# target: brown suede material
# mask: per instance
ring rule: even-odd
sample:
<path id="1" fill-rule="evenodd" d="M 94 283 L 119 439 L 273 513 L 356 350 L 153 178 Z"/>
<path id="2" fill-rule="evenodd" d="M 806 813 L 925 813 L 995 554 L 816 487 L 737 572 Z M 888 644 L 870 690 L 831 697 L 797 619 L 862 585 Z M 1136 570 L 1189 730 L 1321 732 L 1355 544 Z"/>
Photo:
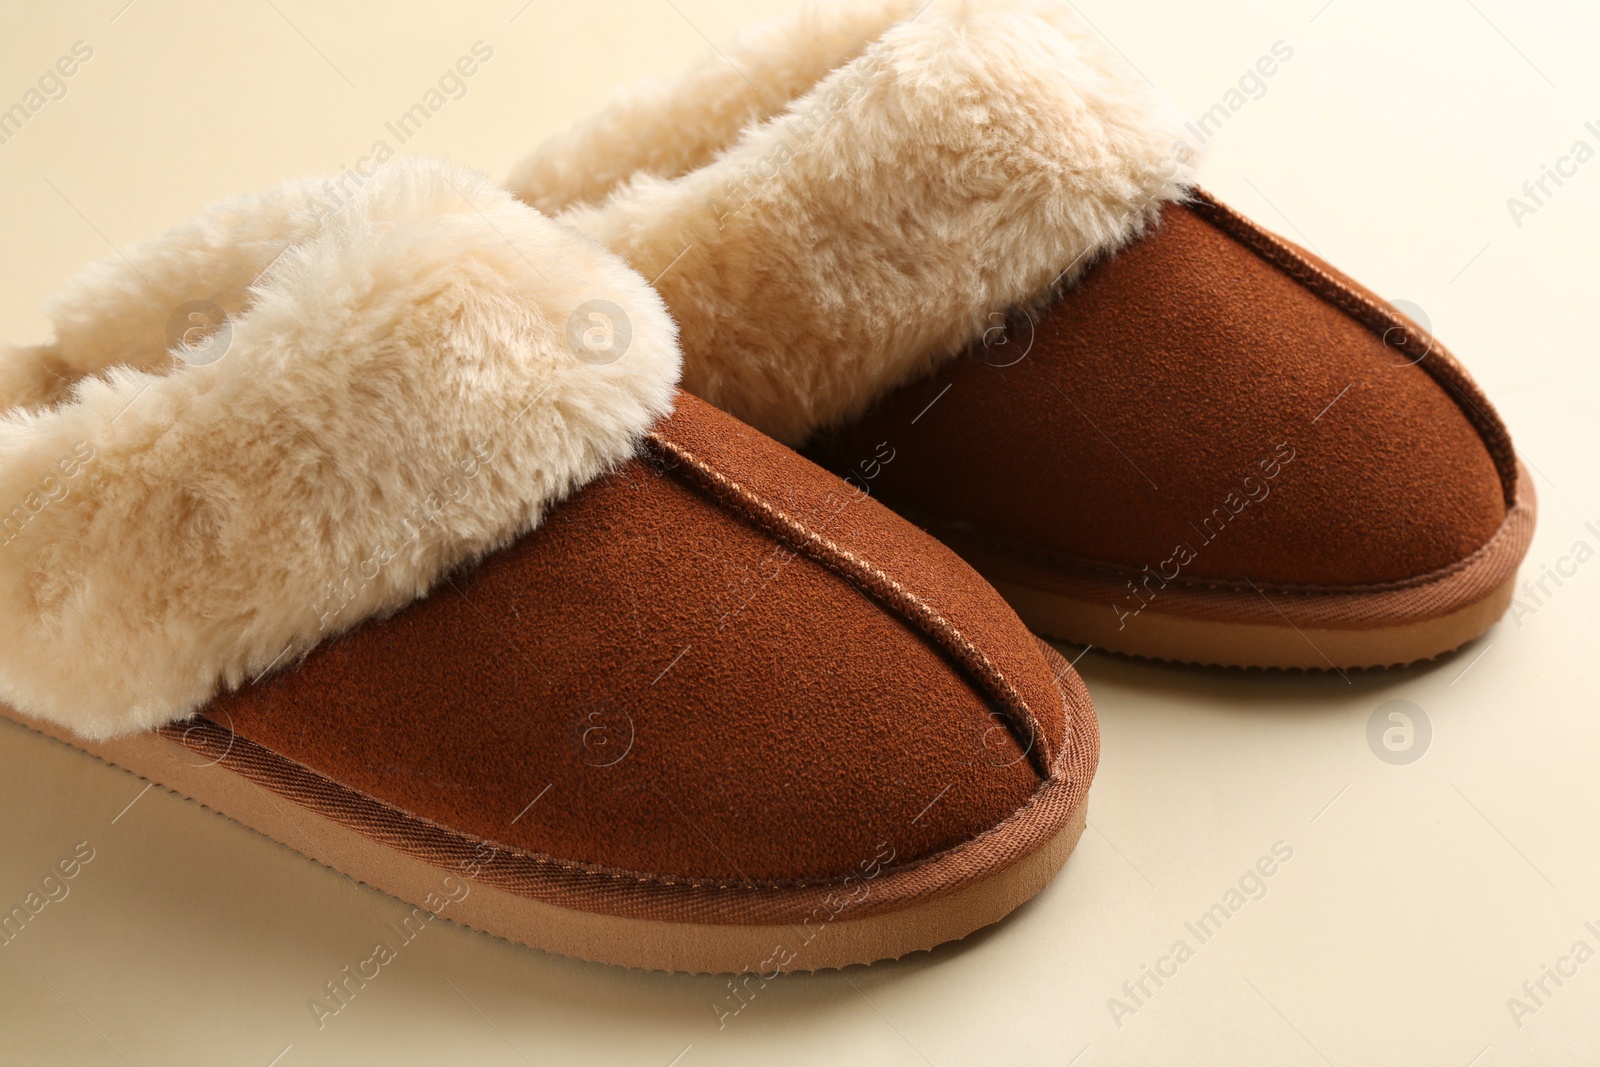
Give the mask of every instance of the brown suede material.
<path id="1" fill-rule="evenodd" d="M 1204 192 L 1195 189 L 1193 208 L 1216 227 L 1231 235 L 1363 323 L 1389 347 L 1398 350 L 1395 359 L 1409 361 L 1426 370 L 1457 403 L 1468 420 L 1475 427 L 1496 465 L 1508 510 L 1517 504 L 1518 460 L 1507 429 L 1489 401 L 1467 371 L 1441 343 L 1373 291 L 1307 249 L 1266 230 Z"/>
<path id="2" fill-rule="evenodd" d="M 1041 776 L 1047 776 L 1066 723 L 1049 671 L 1041 669 L 1038 649 L 1002 597 L 952 550 L 870 499 L 875 480 L 867 475 L 879 467 L 870 447 L 854 477 L 842 488 L 838 479 L 810 462 L 794 462 L 791 450 L 736 419 L 673 419 L 671 439 L 716 470 L 736 478 L 750 493 L 817 527 L 832 543 L 869 561 L 882 577 L 912 592 L 974 651 L 987 663 L 975 664 L 958 650 L 952 652 L 977 673 L 996 672 L 1007 695 L 1023 705 L 1010 725 L 1016 741 L 1025 748 Z"/>
<path id="3" fill-rule="evenodd" d="M 814 932 L 817 922 L 832 922 L 846 900 L 850 921 L 912 908 L 979 886 L 1053 844 L 1080 818 L 1098 761 L 1099 733 L 1092 703 L 1081 679 L 1053 649 L 1040 641 L 1039 652 L 1057 675 L 1060 697 L 1070 716 L 1069 741 L 1058 748 L 1049 779 L 1014 814 L 952 849 L 904 863 L 888 841 L 879 847 L 870 862 L 840 872 L 832 878 L 782 884 L 687 878 L 618 870 L 514 850 L 418 817 L 346 787 L 203 718 L 163 727 L 161 733 L 193 756 L 182 761 L 203 776 L 221 769 L 292 805 L 294 827 L 301 825 L 302 816 L 321 817 L 444 872 L 470 872 L 473 881 L 565 908 L 614 915 L 677 922 L 730 924 L 793 923 Z M 139 742 L 92 747 L 96 754 L 122 766 L 137 767 L 142 754 L 128 750 Z M 327 863 L 310 836 L 285 834 L 278 838 Z"/>
<path id="4" fill-rule="evenodd" d="M 1272 261 L 1212 219 L 1220 213 L 1208 202 L 1167 207 L 1157 230 L 1094 268 L 1032 323 L 1021 316 L 933 376 L 888 395 L 865 419 L 816 443 L 812 453 L 843 476 L 858 471 L 858 458 L 882 441 L 896 456 L 874 483 L 883 499 L 933 528 L 1094 564 L 1179 572 L 1178 581 L 1258 583 L 1283 587 L 1364 585 L 1402 580 L 1449 567 L 1487 543 L 1505 518 L 1508 488 L 1475 422 L 1496 429 L 1493 413 L 1442 387 L 1430 370 L 1463 374 L 1437 352 L 1416 366 L 1417 345 L 1396 344 L 1340 303 L 1334 288 L 1310 277 L 1322 271 L 1298 259 L 1304 277 Z"/>
<path id="5" fill-rule="evenodd" d="M 997 703 L 970 667 L 865 587 L 759 529 L 741 511 L 755 496 L 721 500 L 696 483 L 705 473 L 673 457 L 630 461 L 554 509 L 535 532 L 391 619 L 366 625 L 297 665 L 210 706 L 205 716 L 335 781 L 415 815 L 516 850 L 653 877 L 785 883 L 838 877 L 872 861 L 886 842 L 904 864 L 970 840 L 1024 806 L 1040 785 L 1033 759 L 1006 724 L 1021 712 Z M 1037 712 L 1057 745 L 1063 728 L 1061 700 L 1037 645 L 995 594 L 951 554 L 869 499 L 855 499 L 835 478 L 686 395 L 656 437 L 711 456 L 751 487 L 776 486 L 772 503 L 943 611 Z"/>

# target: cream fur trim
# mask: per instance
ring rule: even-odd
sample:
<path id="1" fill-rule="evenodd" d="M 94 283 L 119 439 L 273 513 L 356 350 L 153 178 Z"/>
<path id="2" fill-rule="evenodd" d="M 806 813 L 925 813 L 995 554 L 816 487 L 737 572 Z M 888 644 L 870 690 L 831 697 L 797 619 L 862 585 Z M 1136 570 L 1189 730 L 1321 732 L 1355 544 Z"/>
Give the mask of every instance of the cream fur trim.
<path id="1" fill-rule="evenodd" d="M 735 141 L 745 126 L 770 120 L 837 68 L 860 54 L 895 21 L 913 14 L 927 0 L 876 0 L 863 3 L 809 5 L 794 16 L 745 29 L 725 59 L 717 53 L 670 84 L 651 79 L 622 89 L 605 110 L 546 141 L 515 169 L 509 185 L 526 202 L 551 215 L 576 205 L 598 203 L 627 180 L 641 174 L 672 179 L 704 165 Z"/>
<path id="2" fill-rule="evenodd" d="M 537 523 L 546 507 L 632 453 L 641 435 L 671 407 L 680 361 L 673 325 L 659 297 L 610 252 L 519 203 L 485 177 L 443 164 L 394 160 L 335 211 L 312 181 L 222 203 L 188 225 L 85 272 L 55 305 L 56 343 L 4 353 L 0 400 L 14 406 L 0 423 L 0 700 L 98 738 L 179 719 L 214 695 L 302 655 L 324 638 L 421 597 L 448 572 L 510 542 Z M 229 311 L 221 330 L 168 343 L 173 310 L 204 299 Z"/>
<path id="3" fill-rule="evenodd" d="M 874 0 L 845 7 L 811 7 L 795 19 L 763 28 L 674 87 L 634 89 L 611 109 L 543 145 L 510 182 L 519 197 L 596 236 L 656 282 L 681 325 L 686 388 L 790 444 L 857 414 L 884 391 L 924 374 L 996 325 L 993 316 L 1039 301 L 1153 223 L 1163 201 L 1180 197 L 1191 175 L 1179 116 L 1064 4 L 1039 0 Z"/>

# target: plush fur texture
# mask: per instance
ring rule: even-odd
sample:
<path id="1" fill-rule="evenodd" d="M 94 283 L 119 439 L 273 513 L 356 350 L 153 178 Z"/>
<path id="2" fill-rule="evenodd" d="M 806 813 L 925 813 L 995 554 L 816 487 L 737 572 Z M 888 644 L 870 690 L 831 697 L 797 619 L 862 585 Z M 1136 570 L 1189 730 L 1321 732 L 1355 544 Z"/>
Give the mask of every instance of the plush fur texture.
<path id="1" fill-rule="evenodd" d="M 86 271 L 55 304 L 56 342 L 4 353 L 0 383 L 9 410 L 0 426 L 0 699 L 96 738 L 179 719 L 216 693 L 293 661 L 323 639 L 423 596 L 440 578 L 529 530 L 549 505 L 632 453 L 641 435 L 671 407 L 681 358 L 664 304 L 634 272 L 591 240 L 538 214 L 480 175 L 441 164 L 395 160 L 335 211 L 309 181 L 220 204 L 189 225 Z M 167 325 L 174 309 L 200 298 L 225 307 L 231 316 L 223 330 L 172 350 Z M 603 350 L 604 323 L 590 318 L 595 299 L 621 307 L 628 323 L 612 323 L 612 344 L 631 327 L 631 341 L 619 359 L 580 343 L 585 333 Z"/>
<path id="2" fill-rule="evenodd" d="M 760 29 L 674 86 L 635 88 L 604 113 L 549 141 L 517 169 L 510 185 L 519 197 L 599 238 L 656 283 L 681 325 L 686 388 L 790 444 L 857 414 L 884 391 L 923 374 L 1002 322 L 1007 312 L 1046 300 L 1096 259 L 1132 239 L 1154 220 L 1163 201 L 1181 196 L 1191 174 L 1179 116 L 1064 4 L 1043 0 L 875 0 L 809 9 L 794 19 Z"/>
<path id="3" fill-rule="evenodd" d="M 575 205 L 599 203 L 618 186 L 641 174 L 672 179 L 704 165 L 735 141 L 745 126 L 766 121 L 804 95 L 832 71 L 859 54 L 892 23 L 915 13 L 927 0 L 870 0 L 863 2 L 806 6 L 793 17 L 746 28 L 724 58 L 716 53 L 671 84 L 652 79 L 622 88 L 604 111 L 549 139 L 515 169 L 509 184 L 525 201 L 552 216 Z"/>

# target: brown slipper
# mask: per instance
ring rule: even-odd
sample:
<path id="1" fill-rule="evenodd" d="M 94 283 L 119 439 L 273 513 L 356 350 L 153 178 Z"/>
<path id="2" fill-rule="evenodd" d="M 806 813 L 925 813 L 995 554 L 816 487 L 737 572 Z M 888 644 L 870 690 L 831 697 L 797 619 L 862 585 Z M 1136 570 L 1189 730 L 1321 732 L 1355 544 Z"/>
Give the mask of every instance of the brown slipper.
<path id="1" fill-rule="evenodd" d="M 1535 494 L 1498 416 L 1461 366 L 1418 324 L 1339 272 L 1193 188 L 1187 130 L 1066 5 L 1042 0 L 877 0 L 765 26 L 673 87 L 634 90 L 603 114 L 544 144 L 511 179 L 519 197 L 601 239 L 657 283 L 682 328 L 686 388 L 820 460 L 941 537 L 991 580 L 1037 632 L 1128 654 L 1209 664 L 1324 669 L 1402 664 L 1443 654 L 1482 633 L 1504 612 L 1534 528 Z"/>
<path id="2" fill-rule="evenodd" d="M 142 775 L 429 913 L 552 951 L 605 962 L 671 970 L 775 972 L 845 966 L 928 948 L 998 920 L 1047 884 L 1078 840 L 1099 744 L 1093 709 L 1080 681 L 954 553 L 790 450 L 675 388 L 680 357 L 662 300 L 614 256 L 467 170 L 397 159 L 336 206 L 310 181 L 219 205 L 192 224 L 91 270 L 56 304 L 57 341 L 0 358 L 0 500 L 19 502 L 0 519 L 0 692 L 13 718 Z"/>

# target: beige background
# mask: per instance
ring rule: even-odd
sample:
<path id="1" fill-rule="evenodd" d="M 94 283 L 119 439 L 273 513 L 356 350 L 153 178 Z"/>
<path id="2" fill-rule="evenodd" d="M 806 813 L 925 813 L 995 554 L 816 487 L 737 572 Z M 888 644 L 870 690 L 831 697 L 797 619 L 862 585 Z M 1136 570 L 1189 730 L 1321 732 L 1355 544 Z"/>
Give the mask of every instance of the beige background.
<path id="1" fill-rule="evenodd" d="M 0 953 L 0 1062 L 165 1065 L 676 1063 L 1078 1064 L 1558 1064 L 1600 1060 L 1600 960 L 1589 962 L 1519 1028 L 1506 1000 L 1600 925 L 1600 718 L 1595 684 L 1600 562 L 1591 562 L 1535 612 L 1431 667 L 1341 679 L 1191 671 L 1088 655 L 1080 664 L 1103 716 L 1104 756 L 1084 841 L 1059 881 L 1009 921 L 962 944 L 893 964 L 776 982 L 721 1032 L 709 1005 L 726 992 L 720 980 L 652 975 L 568 962 L 439 923 L 319 1032 L 306 1003 L 343 965 L 361 958 L 403 908 L 231 823 L 17 727 L 0 725 L 0 904 L 8 910 L 81 840 L 96 851 L 70 890 Z M 1556 563 L 1600 516 L 1593 330 L 1600 217 L 1600 159 L 1586 165 L 1518 228 L 1505 200 L 1582 138 L 1600 149 L 1600 17 L 1586 5 L 1485 0 L 1080 1 L 1081 11 L 1149 78 L 1193 114 L 1212 106 L 1279 39 L 1295 54 L 1215 140 L 1205 182 L 1237 207 L 1313 247 L 1390 297 L 1418 304 L 1498 403 L 1539 477 L 1542 523 L 1525 574 Z M 0 31 L 0 106 L 8 106 L 79 39 L 95 56 L 0 154 L 0 335 L 21 343 L 48 336 L 38 305 L 81 264 L 183 219 L 213 197 L 351 163 L 477 39 L 495 55 L 410 146 L 503 174 L 521 153 L 641 72 L 669 74 L 791 0 L 542 0 L 440 5 L 408 1 L 365 16 L 304 0 L 114 0 L 45 6 L 12 1 Z M 1119 1028 L 1106 1001 L 1187 933 L 1184 928 L 1279 840 L 1295 854 L 1252 903 Z M 1382 763 L 1365 742 L 1370 713 L 1391 698 L 1415 701 L 1434 724 L 1431 750 L 1409 767 Z"/>

